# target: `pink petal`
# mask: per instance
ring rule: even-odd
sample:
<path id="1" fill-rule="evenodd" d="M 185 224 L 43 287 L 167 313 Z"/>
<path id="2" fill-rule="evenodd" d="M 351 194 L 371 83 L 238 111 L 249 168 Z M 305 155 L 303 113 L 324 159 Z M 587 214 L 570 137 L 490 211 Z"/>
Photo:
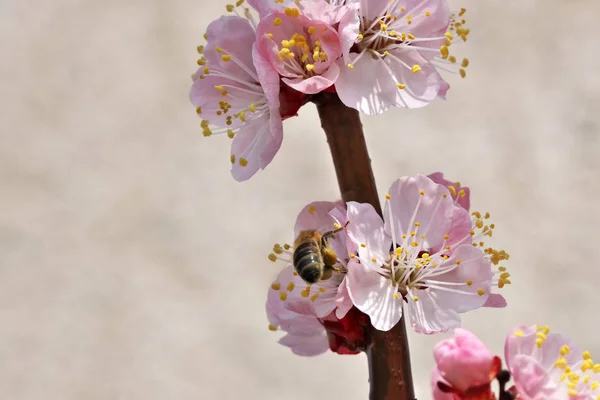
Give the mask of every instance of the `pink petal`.
<path id="1" fill-rule="evenodd" d="M 507 306 L 507 302 L 505 298 L 500 294 L 492 293 L 491 292 L 486 301 L 482 307 L 491 308 L 503 308 Z"/>
<path id="2" fill-rule="evenodd" d="M 383 227 L 383 222 L 371 204 L 366 203 L 348 202 L 347 209 L 349 224 L 347 230 L 349 237 L 355 244 L 358 249 L 361 259 L 370 261 L 373 257 L 381 263 L 385 262 L 389 257 L 390 248 L 392 243 L 390 239 L 386 234 Z"/>
<path id="3" fill-rule="evenodd" d="M 239 77 L 244 81 L 250 81 L 255 80 L 253 68 L 252 47 L 256 39 L 256 34 L 254 29 L 247 19 L 235 16 L 224 16 L 212 22 L 207 29 L 207 43 L 203 53 L 209 65 L 217 65 L 230 74 L 234 76 Z M 221 58 L 223 54 L 230 54 L 235 61 L 224 62 Z M 223 53 L 216 51 L 216 45 L 225 52 Z M 239 64 L 245 65 L 244 69 Z"/>
<path id="4" fill-rule="evenodd" d="M 280 88 L 279 75 L 269 62 L 260 52 L 257 43 L 255 43 L 252 49 L 252 53 L 254 64 L 259 80 L 261 86 L 267 99 L 268 103 L 270 107 L 270 111 L 273 116 L 279 117 L 279 108 L 280 104 L 279 97 Z"/>
<path id="5" fill-rule="evenodd" d="M 335 84 L 336 90 L 341 100 L 346 106 L 354 108 L 363 113 L 369 115 L 377 115 L 381 114 L 391 107 L 395 105 L 396 94 L 395 93 L 398 89 L 396 83 L 383 63 L 380 59 L 374 59 L 368 55 L 363 56 L 359 61 L 353 64 L 354 68 L 350 68 L 346 65 L 352 62 L 356 54 L 354 54 L 351 59 L 337 61 L 340 68 L 339 77 Z"/>
<path id="6" fill-rule="evenodd" d="M 277 11 L 283 10 L 286 6 L 294 3 L 294 0 L 285 0 L 281 3 L 277 3 L 272 0 L 247 0 L 247 3 L 259 12 L 260 17 L 262 18 L 271 13 Z"/>
<path id="7" fill-rule="evenodd" d="M 456 190 L 453 192 L 451 191 L 450 193 L 452 197 L 458 205 L 469 211 L 470 207 L 470 189 L 467 187 L 461 186 L 459 182 L 454 182 L 447 180 L 442 172 L 436 172 L 427 176 L 436 183 L 447 187 L 451 186 Z M 461 188 L 465 193 L 464 197 L 457 196 Z"/>
<path id="8" fill-rule="evenodd" d="M 395 290 L 391 285 L 389 281 L 374 271 L 355 261 L 351 261 L 348 266 L 348 272 L 347 277 L 349 294 L 355 306 L 361 311 L 370 316 L 371 324 L 377 329 L 383 331 L 387 331 L 397 324 L 402 315 L 402 297 L 396 299 L 393 297 Z"/>
<path id="9" fill-rule="evenodd" d="M 424 290 L 413 290 L 408 297 L 408 311 L 412 327 L 417 333 L 430 334 L 444 332 L 460 326 L 460 318 L 457 312 L 451 309 L 444 307 L 437 299 L 437 294 Z M 418 296 L 418 301 L 415 301 L 413 297 L 414 295 Z"/>
<path id="10" fill-rule="evenodd" d="M 568 398 L 562 396 L 556 397 L 552 396 L 557 392 L 558 385 L 550 379 L 548 371 L 543 368 L 536 360 L 531 357 L 523 355 L 516 355 L 512 362 L 511 374 L 520 397 L 518 398 L 539 400 L 548 399 L 555 399 Z"/>
<path id="11" fill-rule="evenodd" d="M 400 49 L 395 51 L 391 52 L 393 56 L 403 61 L 404 64 L 397 61 L 390 57 L 386 57 L 385 61 L 389 67 L 394 78 L 394 82 L 393 86 L 396 90 L 393 92 L 394 96 L 391 100 L 392 104 L 399 107 L 412 108 L 410 109 L 424 107 L 434 100 L 441 92 L 445 94 L 447 88 L 445 82 L 435 67 L 422 57 L 418 51 L 409 49 Z M 414 65 L 418 65 L 422 68 L 419 72 L 413 73 L 411 69 Z M 406 89 L 397 89 L 397 83 L 406 84 Z"/>
<path id="12" fill-rule="evenodd" d="M 283 78 L 282 81 L 292 88 L 300 92 L 308 94 L 316 94 L 333 85 L 339 75 L 339 68 L 336 64 L 332 64 L 327 71 L 326 71 L 321 75 L 317 75 L 306 79 L 302 78 L 297 78 L 291 79 L 287 78 Z"/>
<path id="13" fill-rule="evenodd" d="M 417 235 L 426 235 L 426 249 L 440 249 L 444 241 L 444 236 L 450 232 L 455 207 L 445 187 L 436 184 L 428 178 L 422 175 L 418 175 L 414 177 L 404 177 L 394 182 L 388 192 L 391 197 L 386 203 L 384 212 L 385 226 L 386 233 L 391 236 L 393 227 L 397 243 L 401 241 L 401 234 L 409 235 L 411 231 L 417 231 Z M 415 222 L 419 222 L 420 226 L 416 229 Z M 418 208 L 414 220 L 413 215 Z"/>
<path id="14" fill-rule="evenodd" d="M 318 328 L 320 330 L 308 335 L 289 333 L 280 339 L 279 343 L 291 349 L 294 354 L 309 357 L 319 355 L 326 352 L 329 348 L 329 345 L 326 332 L 323 326 L 319 323 L 317 319 L 313 318 L 311 323 L 308 319 L 305 321 L 301 321 L 301 326 L 306 326 L 309 324 L 314 324 L 315 332 Z"/>
<path id="15" fill-rule="evenodd" d="M 468 244 L 459 247 L 440 267 L 455 266 L 455 268 L 449 272 L 433 277 L 434 280 L 452 283 L 463 284 L 460 286 L 454 286 L 461 292 L 453 292 L 441 290 L 431 289 L 432 292 L 437 290 L 437 299 L 439 303 L 460 313 L 478 309 L 484 305 L 489 295 L 493 275 L 490 261 L 484 258 L 484 252 Z M 485 291 L 484 295 L 479 295 L 478 292 L 481 288 Z M 472 283 L 470 286 L 465 283 L 469 281 Z M 460 259 L 460 265 L 456 264 Z"/>
<path id="16" fill-rule="evenodd" d="M 434 349 L 434 357 L 436 361 L 438 370 L 447 382 L 453 387 L 464 393 L 468 388 L 489 384 L 495 376 L 492 372 L 496 373 L 499 371 L 493 371 L 495 357 L 485 345 L 474 335 L 470 332 L 463 329 L 458 328 L 454 331 L 456 337 L 444 340 L 436 345 Z"/>
<path id="17" fill-rule="evenodd" d="M 283 137 L 283 129 L 282 120 L 265 113 L 263 116 L 248 120 L 239 130 L 234 137 L 231 150 L 231 154 L 235 157 L 235 161 L 232 166 L 232 176 L 238 181 L 243 181 L 247 180 L 255 174 L 259 169 L 263 169 L 271 162 L 281 145 Z M 247 161 L 247 165 L 243 166 L 240 162 L 243 158 Z"/>
<path id="18" fill-rule="evenodd" d="M 513 360 L 517 355 L 525 355 L 534 358 L 544 369 L 548 370 L 552 369 L 560 352 L 560 348 L 564 345 L 570 346 L 571 351 L 565 357 L 567 363 L 571 365 L 581 361 L 581 352 L 577 345 L 574 344 L 572 340 L 565 336 L 555 333 L 549 333 L 541 348 L 537 346 L 536 342 L 538 329 L 535 324 L 531 326 L 518 326 L 506 337 L 505 344 L 505 362 L 511 371 Z"/>

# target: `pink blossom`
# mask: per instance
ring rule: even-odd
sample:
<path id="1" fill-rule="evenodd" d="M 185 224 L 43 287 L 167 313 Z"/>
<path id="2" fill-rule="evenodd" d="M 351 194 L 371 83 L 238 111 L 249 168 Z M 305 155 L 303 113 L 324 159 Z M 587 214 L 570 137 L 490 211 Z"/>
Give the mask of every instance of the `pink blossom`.
<path id="1" fill-rule="evenodd" d="M 237 181 L 247 180 L 259 170 L 264 168 L 269 164 L 280 147 L 283 137 L 282 117 L 279 112 L 279 78 L 255 49 L 255 31 L 248 20 L 234 16 L 224 16 L 210 24 L 207 30 L 207 45 L 202 49 L 203 57 L 198 62 L 203 64 L 194 76 L 194 80 L 190 93 L 190 99 L 202 121 L 201 125 L 205 136 L 224 133 L 233 139 L 231 154 L 232 174 Z"/>
<path id="2" fill-rule="evenodd" d="M 283 135 L 282 120 L 297 115 L 297 111 L 308 99 L 305 95 L 286 87 L 280 91 L 281 82 L 278 73 L 257 49 L 256 34 L 250 11 L 246 8 L 246 15 L 250 20 L 236 16 L 224 16 L 210 24 L 205 35 L 207 42 L 205 46 L 199 46 L 198 50 L 202 55 L 198 62 L 200 67 L 193 76 L 193 84 L 190 91 L 190 99 L 202 121 L 201 125 L 204 136 L 226 133 L 229 138 L 233 139 L 230 158 L 232 165 L 232 176 L 239 181 L 245 181 L 269 164 L 281 146 Z"/>
<path id="3" fill-rule="evenodd" d="M 414 177 L 404 177 L 393 183 L 386 198 L 383 221 L 371 205 L 348 202 L 347 207 L 349 224 L 347 230 L 350 239 L 358 250 L 356 256 L 352 256 L 348 265 L 347 284 L 349 295 L 357 308 L 370 316 L 373 327 L 385 331 L 391 329 L 400 319 L 403 311 L 402 300 L 406 301 L 411 324 L 416 332 L 428 334 L 447 331 L 460 325 L 459 314 L 482 307 L 490 295 L 492 286 L 499 283 L 491 264 L 492 254 L 498 259 L 500 252 L 489 248 L 483 252 L 478 243 L 473 243 L 478 231 L 483 229 L 477 217 L 472 221 L 467 212 L 455 204 L 447 188 L 424 176 L 418 175 Z"/>
<path id="4" fill-rule="evenodd" d="M 581 352 L 570 339 L 562 335 L 550 332 L 548 326 L 519 326 L 507 336 L 505 344 L 505 360 L 514 381 L 515 389 L 519 394 L 519 399 L 528 400 L 537 400 L 548 399 L 552 400 L 567 399 L 596 399 L 600 392 L 600 364 L 595 364 L 589 352 Z"/>
<path id="5" fill-rule="evenodd" d="M 292 264 L 293 246 L 276 244 L 268 258 L 272 261 L 283 261 L 288 265 L 281 271 L 269 290 L 266 308 L 271 330 L 281 329 L 288 334 L 279 342 L 289 347 L 297 354 L 306 355 L 315 355 L 325 351 L 328 345 L 330 349 L 341 354 L 354 354 L 364 346 L 364 325 L 359 312 L 354 309 L 347 291 L 345 274 L 334 272 L 331 278 L 309 285 L 298 276 Z M 294 239 L 302 230 L 317 230 L 322 234 L 346 223 L 346 212 L 341 202 L 313 202 L 304 208 L 299 214 L 294 227 Z M 348 239 L 345 231 L 340 231 L 328 241 L 328 246 L 336 252 L 340 266 L 347 267 L 348 253 Z M 301 329 L 302 322 L 308 325 L 308 333 Z"/>
<path id="6" fill-rule="evenodd" d="M 341 54 L 340 40 L 336 31 L 333 27 L 319 19 L 310 18 L 295 6 L 286 8 L 282 11 L 276 11 L 264 17 L 257 26 L 258 48 L 262 56 L 270 62 L 272 66 L 282 77 L 283 82 L 294 89 L 307 94 L 315 94 L 333 85 L 339 74 L 339 67 L 335 62 Z M 311 1 L 307 3 L 313 10 L 317 9 Z M 324 7 L 330 5 L 321 1 Z"/>
<path id="7" fill-rule="evenodd" d="M 493 355 L 485 345 L 474 335 L 468 331 L 457 327 L 454 338 L 444 340 L 436 345 L 434 349 L 434 356 L 439 373 L 444 380 L 446 382 L 456 390 L 463 393 L 472 388 L 476 388 L 484 386 L 489 390 L 489 385 L 493 381 L 500 370 L 501 362 L 499 358 Z"/>
<path id="8" fill-rule="evenodd" d="M 344 57 L 340 62 L 340 75 L 336 83 L 336 88 L 341 100 L 348 106 L 370 115 L 380 114 L 392 106 L 411 108 L 423 107 L 438 97 L 444 98 L 449 86 L 438 73 L 438 65 L 457 69 L 457 59 L 449 54 L 449 47 L 456 36 L 466 41 L 469 30 L 464 27 L 464 9 L 457 15 L 451 14 L 446 0 L 427 0 L 415 2 L 396 0 L 333 0 L 332 4 L 354 5 L 358 12 L 341 20 L 338 28 L 341 38 Z M 464 59 L 458 72 L 464 77 L 468 60 Z"/>

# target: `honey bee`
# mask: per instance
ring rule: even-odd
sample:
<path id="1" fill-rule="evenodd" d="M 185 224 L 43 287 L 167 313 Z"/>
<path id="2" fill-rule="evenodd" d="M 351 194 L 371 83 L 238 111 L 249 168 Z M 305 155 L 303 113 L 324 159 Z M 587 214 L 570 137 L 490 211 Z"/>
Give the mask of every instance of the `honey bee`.
<path id="1" fill-rule="evenodd" d="M 321 280 L 326 280 L 331 278 L 333 271 L 345 273 L 345 269 L 335 266 L 337 260 L 337 256 L 334 250 L 327 246 L 327 240 L 338 232 L 344 230 L 348 224 L 347 222 L 343 227 L 325 233 L 321 233 L 315 230 L 304 230 L 300 232 L 294 243 L 293 264 L 298 274 L 303 280 L 309 284 L 313 284 Z"/>

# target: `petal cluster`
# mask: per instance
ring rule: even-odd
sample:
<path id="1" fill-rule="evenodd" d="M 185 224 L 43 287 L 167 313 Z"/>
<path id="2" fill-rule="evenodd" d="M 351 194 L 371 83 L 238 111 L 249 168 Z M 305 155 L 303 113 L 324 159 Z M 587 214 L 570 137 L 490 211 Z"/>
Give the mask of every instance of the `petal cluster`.
<path id="1" fill-rule="evenodd" d="M 440 75 L 439 69 L 451 70 L 465 76 L 468 59 L 459 63 L 454 55 L 450 55 L 449 46 L 456 40 L 466 41 L 469 32 L 464 19 L 465 9 L 451 14 L 446 0 L 423 0 L 415 2 L 403 2 L 396 0 L 249 0 L 247 5 L 241 0 L 225 7 L 231 15 L 219 18 L 210 24 L 205 35 L 206 43 L 199 46 L 199 69 L 194 73 L 190 99 L 202 121 L 200 125 L 204 135 L 225 134 L 233 140 L 230 157 L 233 177 L 239 181 L 247 180 L 270 163 L 282 144 L 284 119 L 297 115 L 299 108 L 323 92 L 336 92 L 345 104 L 367 114 L 379 114 L 391 107 L 415 108 L 425 106 L 437 97 L 444 98 L 449 86 Z"/>
<path id="2" fill-rule="evenodd" d="M 505 276 L 503 270 L 496 270 L 495 263 L 508 258 L 508 254 L 484 247 L 485 243 L 479 240 L 478 230 L 491 233 L 493 228 L 483 224 L 480 212 L 471 217 L 468 212 L 457 200 L 466 196 L 465 190 L 453 197 L 454 187 L 436 183 L 429 177 L 418 175 L 414 177 L 404 177 L 393 183 L 386 197 L 383 220 L 369 204 L 348 203 L 348 235 L 358 250 L 348 266 L 348 290 L 355 306 L 370 316 L 373 326 L 381 330 L 390 330 L 403 316 L 403 304 L 406 303 L 411 325 L 417 332 L 428 334 L 446 331 L 460 326 L 459 314 L 485 306 L 492 294 L 492 287 L 501 285 L 498 277 Z M 502 306 L 503 298 L 499 298 L 494 305 Z M 491 254 L 503 254 L 497 259 L 492 259 Z"/>
<path id="3" fill-rule="evenodd" d="M 415 332 L 429 334 L 447 331 L 460 325 L 459 314 L 487 306 L 503 307 L 506 303 L 502 296 L 492 292 L 493 287 L 510 283 L 504 267 L 496 266 L 499 262 L 508 258 L 508 254 L 485 246 L 482 239 L 490 236 L 495 226 L 485 221 L 487 216 L 477 212 L 469 214 L 469 189 L 445 180 L 440 173 L 429 176 L 402 177 L 392 184 L 386 197 L 384 217 L 379 216 L 371 204 L 332 202 L 313 202 L 299 213 L 294 229 L 294 238 L 311 237 L 305 232 L 318 232 L 322 235 L 335 230 L 335 234 L 325 242 L 316 241 L 315 261 L 320 251 L 333 251 L 336 258 L 332 274 L 312 284 L 305 282 L 298 272 L 294 246 L 287 244 L 275 244 L 269 258 L 272 262 L 283 261 L 286 265 L 268 290 L 267 313 L 272 329 L 281 329 L 287 333 L 285 344 L 296 352 L 294 337 L 301 333 L 303 339 L 307 334 L 289 321 L 304 321 L 309 318 L 314 329 L 309 334 L 319 336 L 318 342 L 329 342 L 330 347 L 358 351 L 364 349 L 364 327 L 370 324 L 378 330 L 388 331 L 398 324 L 405 307 Z M 303 241 L 295 240 L 298 249 Z"/>
<path id="4" fill-rule="evenodd" d="M 507 370 L 500 371 L 500 359 L 496 357 L 470 332 L 458 329 L 455 332 L 455 338 L 444 340 L 437 345 L 434 351 L 436 366 L 432 373 L 432 386 L 433 396 L 435 400 L 454 399 L 497 399 L 492 392 L 490 384 L 496 378 L 500 384 L 500 398 L 517 398 L 521 400 L 596 400 L 600 395 L 600 364 L 594 363 L 589 352 L 579 350 L 570 339 L 560 334 L 550 333 L 548 326 L 517 326 L 506 337 L 504 353 Z M 504 389 L 512 376 L 512 387 Z"/>

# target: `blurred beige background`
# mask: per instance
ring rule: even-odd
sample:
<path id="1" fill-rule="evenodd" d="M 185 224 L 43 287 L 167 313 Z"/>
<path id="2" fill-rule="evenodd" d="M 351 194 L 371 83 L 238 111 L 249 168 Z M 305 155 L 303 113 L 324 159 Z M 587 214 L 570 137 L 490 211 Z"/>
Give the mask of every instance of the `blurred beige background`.
<path id="1" fill-rule="evenodd" d="M 327 145 L 312 104 L 301 110 L 301 117 L 286 121 L 284 146 L 269 168 L 242 185 L 230 178 L 227 137 L 202 138 L 198 120 L 187 97 L 196 58 L 195 50 L 208 23 L 224 11 L 224 2 L 201 0 L 55 1 L 1 0 L 0 5 L 0 208 L 0 398 L 15 400 L 121 399 L 126 400 L 367 398 L 366 357 L 328 355 L 302 360 L 276 343 L 279 333 L 269 333 L 263 307 L 266 291 L 278 268 L 266 258 L 274 241 L 290 241 L 295 214 L 310 200 L 335 199 L 338 193 Z M 505 333 L 517 323 L 544 323 L 571 336 L 600 357 L 598 336 L 600 212 L 600 54 L 599 0 L 452 0 L 456 8 L 466 5 L 472 33 L 463 51 L 471 60 L 467 79 L 449 78 L 453 86 L 447 99 L 417 111 L 396 110 L 364 121 L 380 193 L 399 175 L 441 171 L 473 188 L 473 208 L 491 212 L 498 226 L 494 244 L 511 252 L 509 267 L 514 284 L 503 291 L 510 303 L 507 310 L 481 310 L 467 315 L 463 325 L 483 336 L 494 350 L 501 351 Z M 419 400 L 429 398 L 428 381 L 432 363 L 431 347 L 443 337 L 410 337 Z"/>

